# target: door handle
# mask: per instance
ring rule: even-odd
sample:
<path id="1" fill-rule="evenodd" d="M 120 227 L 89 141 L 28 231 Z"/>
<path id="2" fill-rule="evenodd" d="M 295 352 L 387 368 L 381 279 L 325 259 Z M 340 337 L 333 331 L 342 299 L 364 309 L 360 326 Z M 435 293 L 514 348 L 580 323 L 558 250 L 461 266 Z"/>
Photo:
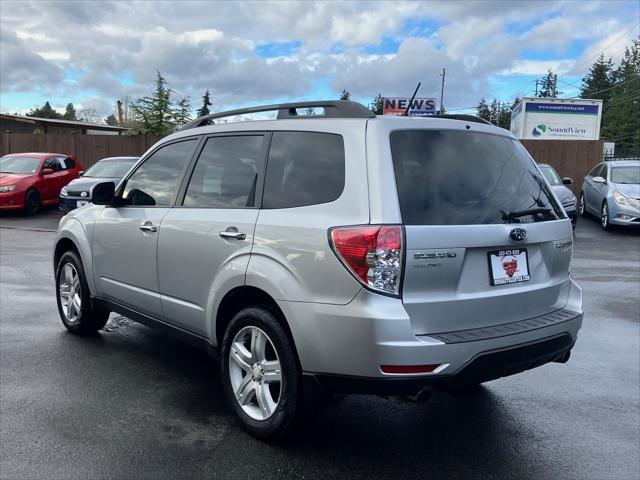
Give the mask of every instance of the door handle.
<path id="1" fill-rule="evenodd" d="M 235 227 L 229 227 L 224 231 L 219 232 L 220 237 L 227 239 L 245 240 L 246 238 L 246 234 L 244 233 L 238 232 L 237 228 Z"/>
<path id="2" fill-rule="evenodd" d="M 146 232 L 153 232 L 151 233 L 157 232 L 158 228 L 155 224 L 154 226 L 150 221 L 146 221 L 140 225 L 139 229 Z"/>

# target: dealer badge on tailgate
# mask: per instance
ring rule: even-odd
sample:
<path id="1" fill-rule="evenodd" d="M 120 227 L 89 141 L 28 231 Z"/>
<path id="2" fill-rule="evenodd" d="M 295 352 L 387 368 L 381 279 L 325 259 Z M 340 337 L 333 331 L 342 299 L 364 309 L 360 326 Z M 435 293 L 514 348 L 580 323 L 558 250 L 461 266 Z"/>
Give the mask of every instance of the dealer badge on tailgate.
<path id="1" fill-rule="evenodd" d="M 526 249 L 506 249 L 502 250 L 492 251 L 488 252 L 490 274 L 491 286 L 501 285 L 529 281 L 530 279 L 527 251 Z"/>

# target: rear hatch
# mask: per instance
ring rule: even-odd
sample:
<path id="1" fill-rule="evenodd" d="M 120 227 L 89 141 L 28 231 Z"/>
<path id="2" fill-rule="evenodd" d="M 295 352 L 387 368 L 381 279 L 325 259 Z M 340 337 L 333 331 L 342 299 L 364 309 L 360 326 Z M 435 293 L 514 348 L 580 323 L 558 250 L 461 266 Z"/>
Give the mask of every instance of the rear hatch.
<path id="1" fill-rule="evenodd" d="M 507 136 L 474 131 L 417 129 L 392 131 L 390 141 L 402 218 L 406 233 L 406 256 L 402 297 L 416 334 L 442 333 L 498 325 L 537 317 L 562 308 L 567 301 L 571 247 L 571 228 L 563 211 L 529 155 L 519 142 Z"/>

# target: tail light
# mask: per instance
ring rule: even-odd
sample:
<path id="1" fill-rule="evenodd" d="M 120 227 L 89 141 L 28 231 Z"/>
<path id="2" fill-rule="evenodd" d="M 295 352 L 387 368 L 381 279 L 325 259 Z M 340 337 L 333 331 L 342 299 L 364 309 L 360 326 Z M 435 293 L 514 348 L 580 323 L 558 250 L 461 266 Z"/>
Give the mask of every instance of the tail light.
<path id="1" fill-rule="evenodd" d="M 401 226 L 358 226 L 356 227 L 337 227 L 330 230 L 330 239 L 332 248 L 338 257 L 351 273 L 364 285 L 370 289 L 399 297 L 403 259 L 403 235 Z"/>

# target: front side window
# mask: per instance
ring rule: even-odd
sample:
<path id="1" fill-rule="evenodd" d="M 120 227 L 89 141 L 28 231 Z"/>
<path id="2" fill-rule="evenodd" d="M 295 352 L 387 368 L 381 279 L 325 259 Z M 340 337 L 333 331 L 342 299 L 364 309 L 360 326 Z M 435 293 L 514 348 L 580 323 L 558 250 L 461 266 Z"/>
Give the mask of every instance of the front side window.
<path id="1" fill-rule="evenodd" d="M 600 164 L 595 167 L 592 170 L 592 171 L 587 175 L 592 177 L 601 176 L 601 173 L 604 167 L 604 164 Z"/>
<path id="2" fill-rule="evenodd" d="M 258 180 L 264 168 L 264 145 L 265 137 L 261 135 L 250 136 L 240 135 L 241 136 L 213 137 L 208 139 L 200 155 L 188 185 L 183 204 L 186 207 L 235 208 L 245 208 L 254 206 Z"/>
<path id="3" fill-rule="evenodd" d="M 497 135 L 449 130 L 400 130 L 391 133 L 391 148 L 402 217 L 406 225 L 460 225 L 514 223 L 526 223 L 564 218 L 564 214 L 524 148 L 517 140 Z"/>
<path id="4" fill-rule="evenodd" d="M 345 180 L 345 156 L 343 139 L 341 135 L 312 132 L 289 132 L 283 131 L 273 133 L 268 159 L 263 204 L 263 208 L 275 209 L 305 206 L 326 203 L 336 200 L 343 192 Z"/>
<path id="5" fill-rule="evenodd" d="M 171 144 L 160 148 L 150 155 L 146 160 L 127 180 L 122 196 L 122 204 L 127 205 L 154 206 L 169 206 L 177 191 L 182 171 L 192 155 L 197 143 L 196 138 Z"/>

